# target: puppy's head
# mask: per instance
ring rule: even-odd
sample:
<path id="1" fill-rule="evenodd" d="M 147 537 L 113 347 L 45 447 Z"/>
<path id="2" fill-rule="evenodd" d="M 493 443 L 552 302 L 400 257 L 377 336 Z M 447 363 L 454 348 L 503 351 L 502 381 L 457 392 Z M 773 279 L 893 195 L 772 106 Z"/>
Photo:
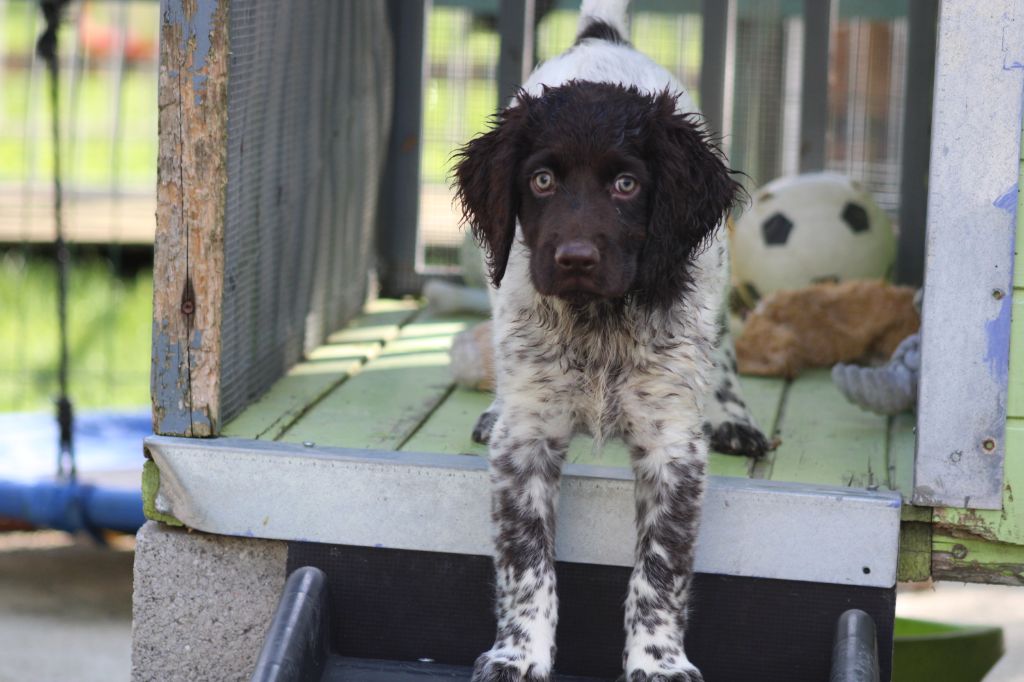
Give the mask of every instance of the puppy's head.
<path id="1" fill-rule="evenodd" d="M 676 97 L 666 92 L 650 96 L 631 88 L 605 83 L 571 82 L 536 97 L 520 92 L 515 105 L 498 114 L 493 129 L 471 141 L 458 152 L 454 178 L 465 221 L 486 250 L 492 282 L 498 287 L 504 275 L 518 217 L 530 255 L 530 273 L 537 292 L 577 303 L 600 299 L 611 300 L 628 297 L 663 306 L 678 298 L 688 280 L 688 263 L 731 207 L 739 189 L 721 155 L 694 115 L 676 113 Z"/>

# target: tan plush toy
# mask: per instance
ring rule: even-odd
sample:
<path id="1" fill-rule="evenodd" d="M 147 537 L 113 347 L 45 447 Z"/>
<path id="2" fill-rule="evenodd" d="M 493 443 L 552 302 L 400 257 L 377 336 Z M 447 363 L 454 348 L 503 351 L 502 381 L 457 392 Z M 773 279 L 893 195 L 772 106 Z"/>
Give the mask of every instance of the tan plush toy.
<path id="1" fill-rule="evenodd" d="M 904 339 L 917 331 L 920 325 L 920 316 L 914 305 L 915 289 L 873 280 L 856 280 L 839 283 L 824 283 L 793 291 L 779 291 L 765 297 L 745 319 L 742 334 L 735 340 L 739 373 L 766 376 L 794 377 L 808 367 L 830 367 L 839 362 L 869 362 L 888 358 Z"/>
<path id="2" fill-rule="evenodd" d="M 465 388 L 483 391 L 494 391 L 494 381 L 493 349 L 491 339 L 491 321 L 487 320 L 455 335 L 450 352 L 450 368 L 456 383 Z"/>

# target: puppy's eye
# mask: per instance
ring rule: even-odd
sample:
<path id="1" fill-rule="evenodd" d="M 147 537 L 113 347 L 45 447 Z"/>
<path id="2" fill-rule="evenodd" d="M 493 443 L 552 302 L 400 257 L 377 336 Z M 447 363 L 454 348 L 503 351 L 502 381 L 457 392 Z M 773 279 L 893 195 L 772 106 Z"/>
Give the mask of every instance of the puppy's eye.
<path id="1" fill-rule="evenodd" d="M 554 175 L 549 170 L 540 170 L 532 175 L 531 180 L 531 186 L 534 191 L 539 194 L 546 194 L 552 192 L 555 185 Z"/>
<path id="2" fill-rule="evenodd" d="M 615 194 L 625 197 L 631 196 L 636 192 L 639 187 L 639 183 L 635 177 L 627 174 L 622 174 L 617 177 L 613 183 L 613 187 Z"/>

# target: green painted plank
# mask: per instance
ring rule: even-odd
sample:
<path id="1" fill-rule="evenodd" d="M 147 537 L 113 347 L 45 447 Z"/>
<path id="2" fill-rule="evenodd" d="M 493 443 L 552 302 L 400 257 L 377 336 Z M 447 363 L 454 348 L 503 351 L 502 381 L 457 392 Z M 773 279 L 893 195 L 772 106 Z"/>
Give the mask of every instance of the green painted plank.
<path id="1" fill-rule="evenodd" d="M 917 582 L 926 580 L 931 576 L 932 528 L 928 522 L 902 522 L 900 529 L 900 538 L 897 575 L 899 581 Z"/>
<path id="2" fill-rule="evenodd" d="M 903 503 L 901 510 L 901 521 L 930 523 L 932 516 L 932 507 L 915 507 L 910 504 L 913 488 L 916 436 L 916 419 L 913 414 L 904 413 L 889 418 L 889 426 L 887 461 L 888 465 L 888 479 L 886 484 L 889 489 L 901 492 Z"/>
<path id="3" fill-rule="evenodd" d="M 472 428 L 480 414 L 491 404 L 492 394 L 456 389 L 401 449 L 409 451 L 472 454 L 486 456 L 487 448 L 472 441 L 470 436 Z M 609 440 L 600 451 L 593 451 L 593 439 L 587 436 L 579 436 L 572 441 L 567 461 L 594 465 L 626 467 L 630 465 L 628 452 L 621 440 L 617 438 Z M 748 469 L 747 458 L 713 454 L 710 458 L 710 474 L 724 476 L 746 476 Z"/>
<path id="4" fill-rule="evenodd" d="M 460 453 L 486 455 L 486 447 L 472 442 L 470 435 L 476 420 L 492 401 L 492 394 L 456 388 L 402 448 L 410 451 Z M 592 438 L 583 436 L 574 439 L 567 459 L 572 462 L 604 466 L 629 466 L 629 453 L 619 438 L 609 440 L 600 451 L 594 451 Z M 772 424 L 782 381 L 760 379 L 744 379 L 745 394 L 756 416 L 763 423 Z M 747 477 L 749 468 L 749 459 L 712 453 L 709 467 L 711 475 Z"/>
<path id="5" fill-rule="evenodd" d="M 734 455 L 727 455 L 713 452 L 709 455 L 708 468 L 709 475 L 739 477 L 745 478 L 749 477 L 752 464 L 752 458 Z"/>
<path id="6" fill-rule="evenodd" d="M 630 459 L 628 450 L 623 442 L 618 438 L 611 439 L 604 444 L 601 450 L 595 451 L 593 447 L 593 439 L 588 436 L 580 436 L 570 445 L 569 460 L 577 463 L 601 466 L 607 466 L 630 467 Z M 710 453 L 708 463 L 708 474 L 719 476 L 744 477 L 749 476 L 750 460 L 746 457 Z"/>
<path id="7" fill-rule="evenodd" d="M 329 335 L 325 345 L 333 345 L 345 343 L 370 342 L 385 342 L 396 338 L 401 327 L 411 321 L 420 311 L 420 306 L 416 301 L 410 300 L 378 299 L 367 304 L 365 312 L 353 320 L 342 329 Z"/>
<path id="8" fill-rule="evenodd" d="M 471 438 L 472 429 L 481 413 L 487 409 L 493 400 L 493 394 L 460 388 L 456 388 L 429 418 L 403 446 L 401 450 L 421 452 L 433 452 L 455 454 L 471 454 L 486 456 L 488 447 L 473 442 Z"/>
<path id="9" fill-rule="evenodd" d="M 933 521 L 939 527 L 991 541 L 1024 546 L 1024 419 L 1014 418 L 1007 421 L 1006 442 L 1006 456 L 1004 462 L 1003 510 L 970 510 L 955 508 L 938 508 L 934 510 Z"/>
<path id="10" fill-rule="evenodd" d="M 627 468 L 631 466 L 629 452 L 623 441 L 617 437 L 607 439 L 599 449 L 595 449 L 593 437 L 582 435 L 575 438 L 570 445 L 568 456 L 568 461 L 575 463 L 602 466 Z"/>
<path id="11" fill-rule="evenodd" d="M 419 310 L 413 301 L 378 300 L 368 304 L 366 311 L 354 320 L 344 329 L 331 335 L 326 344 L 314 350 L 309 357 L 295 366 L 263 395 L 222 428 L 222 435 L 247 438 L 276 440 L 310 407 L 360 369 L 365 362 L 377 356 L 386 341 L 397 337 L 401 326 L 414 317 Z"/>
<path id="12" fill-rule="evenodd" d="M 784 384 L 782 380 L 751 377 L 742 377 L 741 381 L 745 398 L 759 424 L 770 433 L 775 420 L 775 415 Z M 602 449 L 595 451 L 593 447 L 593 439 L 589 437 L 581 437 L 576 439 L 570 447 L 569 461 L 586 464 L 605 466 L 622 466 L 627 468 L 630 464 L 628 450 L 620 439 L 612 439 L 605 443 Z M 747 457 L 711 453 L 709 457 L 709 474 L 719 476 L 746 477 L 750 475 L 752 460 Z"/>
<path id="13" fill-rule="evenodd" d="M 452 389 L 448 352 L 453 335 L 479 319 L 466 316 L 433 317 L 426 313 L 402 328 L 397 338 L 387 343 L 378 357 L 303 415 L 280 439 L 293 442 L 311 441 L 323 445 L 363 448 L 397 450 L 413 435 L 424 421 L 444 400 Z"/>
<path id="14" fill-rule="evenodd" d="M 1024 586 L 1024 545 L 1004 543 L 958 534 L 954 535 L 945 529 L 937 528 L 933 531 L 932 575 L 935 580 Z"/>
<path id="15" fill-rule="evenodd" d="M 787 395 L 788 385 L 786 380 L 779 378 L 742 377 L 745 396 L 753 414 L 769 439 L 774 438 L 782 427 L 783 405 Z M 751 463 L 749 476 L 753 478 L 769 478 L 777 454 L 772 450 L 764 457 Z"/>
<path id="16" fill-rule="evenodd" d="M 896 490 L 901 492 L 905 504 L 909 503 L 913 490 L 914 463 L 916 438 L 915 430 L 916 424 L 916 417 L 908 412 L 890 417 L 889 422 L 888 452 L 887 456 L 888 470 L 887 487 L 891 490 Z"/>
<path id="17" fill-rule="evenodd" d="M 312 405 L 361 368 L 365 361 L 379 353 L 382 344 L 345 345 L 336 358 L 328 360 L 307 360 L 294 367 L 262 396 L 223 428 L 222 435 L 246 438 L 276 440 Z"/>
<path id="18" fill-rule="evenodd" d="M 888 467 L 887 488 L 901 492 L 903 503 L 901 510 L 901 534 L 899 579 L 906 581 L 922 580 L 926 578 L 930 569 L 931 536 L 930 525 L 932 514 L 932 507 L 916 507 L 909 504 L 912 496 L 915 457 L 916 419 L 912 413 L 903 413 L 889 418 L 887 459 Z M 927 537 L 924 541 L 925 532 L 927 528 Z"/>
<path id="19" fill-rule="evenodd" d="M 1008 416 L 1013 417 L 1024 418 L 1024 290 L 1015 290 L 1012 307 L 1011 336 L 1009 366 L 1009 379 L 1007 408 Z M 1024 250 L 1024 244 L 1020 247 Z M 1023 268 L 1024 264 L 1018 264 Z"/>
<path id="20" fill-rule="evenodd" d="M 933 508 L 929 507 L 913 506 L 905 502 L 901 508 L 901 522 L 920 522 L 930 524 L 933 516 Z"/>
<path id="21" fill-rule="evenodd" d="M 771 474 L 771 480 L 865 488 L 885 485 L 888 479 L 886 455 L 887 419 L 868 413 L 848 402 L 833 385 L 828 370 L 813 370 L 802 375 L 789 387 L 780 434 L 782 441 L 776 452 Z"/>
<path id="22" fill-rule="evenodd" d="M 744 376 L 740 378 L 745 400 L 752 413 L 760 426 L 770 438 L 775 432 L 780 403 L 785 389 L 785 379 L 775 378 Z"/>

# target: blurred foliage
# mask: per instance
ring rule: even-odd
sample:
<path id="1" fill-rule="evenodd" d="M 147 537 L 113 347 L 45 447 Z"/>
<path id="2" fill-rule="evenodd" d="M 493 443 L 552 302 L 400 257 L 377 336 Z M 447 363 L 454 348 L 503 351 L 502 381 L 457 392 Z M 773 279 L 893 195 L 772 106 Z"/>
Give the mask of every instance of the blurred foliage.
<path id="1" fill-rule="evenodd" d="M 108 260 L 96 257 L 73 261 L 68 289 L 69 365 L 69 391 L 77 408 L 144 405 L 149 403 L 149 379 L 152 294 L 152 270 L 144 269 L 131 276 L 118 275 Z M 56 270 L 52 260 L 39 257 L 27 258 L 17 250 L 0 251 L 0 349 L 0 411 L 50 410 L 57 392 L 57 372 L 59 353 Z"/>

